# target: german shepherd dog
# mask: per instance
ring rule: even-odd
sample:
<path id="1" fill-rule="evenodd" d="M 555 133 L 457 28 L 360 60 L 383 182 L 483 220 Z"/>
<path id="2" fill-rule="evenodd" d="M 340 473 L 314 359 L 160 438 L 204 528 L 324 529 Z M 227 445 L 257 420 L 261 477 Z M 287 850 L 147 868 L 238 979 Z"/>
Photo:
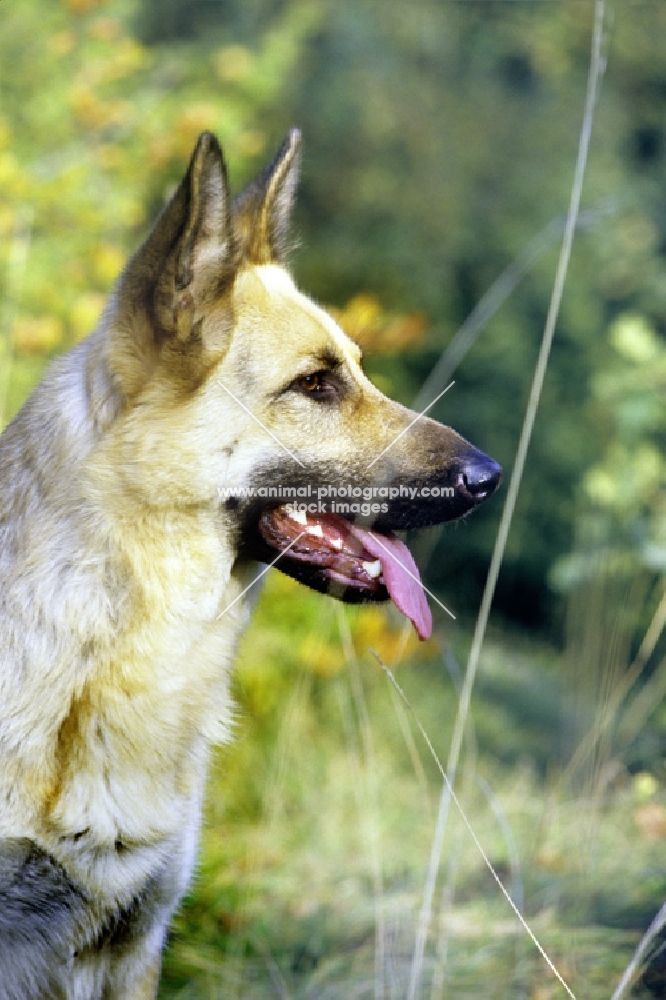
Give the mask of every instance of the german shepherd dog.
<path id="1" fill-rule="evenodd" d="M 285 266 L 289 217 L 297 180 L 300 136 L 292 130 L 267 170 L 232 203 L 220 145 L 209 132 L 200 137 L 186 175 L 120 279 L 96 331 L 58 361 L 0 438 L 0 992 L 1 1000 L 136 1000 L 155 997 L 166 929 L 193 872 L 209 748 L 230 735 L 230 671 L 237 639 L 248 617 L 247 592 L 261 562 L 272 564 L 308 586 L 350 602 L 393 600 L 427 638 L 431 624 L 415 564 L 394 531 L 431 525 L 464 515 L 496 490 L 500 467 L 452 430 L 386 399 L 362 374 L 359 351 L 326 312 L 297 290 Z M 343 495 L 349 483 L 378 502 L 332 510 L 332 504 L 284 502 L 290 487 L 297 496 Z"/>

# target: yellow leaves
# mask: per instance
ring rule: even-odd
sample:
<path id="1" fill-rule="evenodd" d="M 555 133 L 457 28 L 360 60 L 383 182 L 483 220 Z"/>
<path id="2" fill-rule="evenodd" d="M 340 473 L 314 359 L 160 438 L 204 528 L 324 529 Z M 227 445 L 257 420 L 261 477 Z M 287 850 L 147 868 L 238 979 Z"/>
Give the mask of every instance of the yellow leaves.
<path id="1" fill-rule="evenodd" d="M 390 667 L 394 666 L 420 652 L 421 646 L 410 623 L 400 619 L 393 619 L 388 610 L 388 605 L 370 605 L 347 612 L 354 654 L 362 663 L 375 662 L 373 652 L 378 654 L 383 663 Z M 334 675 L 348 666 L 346 654 L 340 637 L 336 629 L 329 635 L 317 630 L 309 630 L 295 650 L 296 656 L 303 669 L 325 677 Z"/>
<path id="2" fill-rule="evenodd" d="M 95 93 L 87 86 L 78 85 L 72 90 L 70 100 L 72 110 L 75 115 L 81 124 L 94 127 L 102 123 L 103 117 L 101 109 L 101 103 Z"/>
<path id="3" fill-rule="evenodd" d="M 7 239 L 13 231 L 15 226 L 16 214 L 8 204 L 4 204 L 0 202 L 0 239 Z"/>
<path id="4" fill-rule="evenodd" d="M 191 155 L 195 143 L 200 133 L 206 130 L 214 130 L 219 117 L 219 110 L 217 106 L 208 102 L 194 102 L 187 105 L 185 109 L 175 118 L 172 131 L 173 141 L 173 152 L 186 162 Z"/>
<path id="5" fill-rule="evenodd" d="M 639 806 L 634 810 L 633 817 L 635 823 L 644 839 L 649 842 L 655 842 L 666 839 L 666 808 L 660 803 L 653 801 Z"/>
<path id="6" fill-rule="evenodd" d="M 332 643 L 313 631 L 309 631 L 297 647 L 297 655 L 305 669 L 323 677 L 329 677 L 338 673 L 344 665 L 344 657 L 341 649 L 337 643 Z"/>
<path id="7" fill-rule="evenodd" d="M 120 23 L 115 19 L 111 17 L 99 17 L 90 23 L 88 30 L 89 36 L 99 41 L 110 42 L 114 42 L 120 37 L 122 30 Z M 136 44 L 133 39 L 126 39 L 123 42 L 131 41 L 135 46 Z"/>
<path id="8" fill-rule="evenodd" d="M 570 858 L 566 851 L 559 847 L 544 844 L 538 850 L 535 856 L 535 861 L 538 866 L 546 871 L 559 874 L 565 874 L 569 870 L 570 862 Z"/>
<path id="9" fill-rule="evenodd" d="M 592 467 L 584 478 L 583 483 L 585 491 L 592 501 L 603 506 L 616 507 L 620 509 L 638 509 L 659 492 L 663 474 L 663 459 L 658 448 L 649 442 L 643 442 L 636 446 L 628 447 L 614 441 L 610 446 L 604 463 Z"/>
<path id="10" fill-rule="evenodd" d="M 9 122 L 7 120 L 4 116 L 0 115 L 0 148 L 9 146 L 12 140 L 12 133 Z"/>
<path id="11" fill-rule="evenodd" d="M 95 62 L 87 71 L 89 81 L 96 86 L 106 86 L 127 79 L 145 66 L 148 60 L 148 54 L 145 48 L 134 39 L 126 36 L 116 40 L 114 33 L 114 23 L 109 18 L 94 23 L 92 27 L 96 32 L 95 37 L 101 40 L 107 40 L 114 43 L 109 48 L 108 56 Z"/>
<path id="12" fill-rule="evenodd" d="M 386 353 L 402 351 L 406 349 L 419 346 L 423 341 L 428 318 L 420 311 L 394 315 L 385 312 L 377 296 L 371 293 L 363 292 L 354 296 L 341 311 L 330 307 L 329 311 L 349 336 L 365 350 Z"/>
<path id="13" fill-rule="evenodd" d="M 29 182 L 18 160 L 10 150 L 0 150 L 0 190 L 5 194 L 10 194 L 16 198 L 21 199 L 25 197 L 29 190 Z"/>
<path id="14" fill-rule="evenodd" d="M 0 156 L 0 185 L 5 186 L 11 183 L 20 173 L 20 168 L 18 162 L 11 152 L 5 150 Z"/>
<path id="15" fill-rule="evenodd" d="M 291 87 L 292 73 L 300 58 L 303 18 L 288 29 L 295 41 L 291 63 L 279 71 L 265 50 L 266 29 L 260 30 L 251 46 L 229 45 L 197 58 L 168 46 L 159 50 L 159 73 L 152 72 L 156 48 L 144 46 L 134 34 L 132 5 L 99 0 L 64 0 L 24 5 L 20 1 L 13 6 L 25 21 L 27 46 L 18 44 L 12 30 L 0 33 L 0 58 L 25 62 L 9 75 L 0 114 L 0 292 L 5 298 L 5 346 L 11 340 L 21 362 L 11 370 L 9 396 L 19 395 L 19 370 L 40 368 L 44 355 L 66 348 L 96 327 L 107 293 L 125 262 L 126 250 L 119 241 L 135 242 L 136 229 L 145 224 L 146 210 L 152 214 L 166 187 L 189 158 L 198 134 L 206 128 L 219 132 L 236 179 L 246 171 L 248 160 L 265 154 L 268 141 L 263 123 L 273 121 L 272 112 L 284 106 L 283 94 Z M 17 292 L 19 284 L 8 275 L 12 247 L 21 243 L 24 228 L 28 231 L 21 296 Z M 274 83 L 260 100 L 255 87 L 257 77 L 264 79 L 270 69 Z M 27 206 L 34 212 L 34 225 L 26 228 L 20 220 Z M 12 295 L 11 315 L 6 303 Z"/>
<path id="16" fill-rule="evenodd" d="M 618 519 L 613 530 L 617 538 L 617 527 L 621 524 L 630 531 L 630 545 L 639 549 L 642 558 L 651 562 L 663 548 L 664 487 L 666 483 L 666 467 L 660 435 L 663 424 L 663 407 L 666 396 L 666 352 L 653 324 L 641 313 L 626 312 L 617 317 L 609 329 L 609 340 L 616 353 L 607 366 L 591 378 L 592 391 L 600 411 L 612 429 L 609 442 L 604 449 L 603 457 L 588 470 L 583 479 L 583 488 L 592 502 Z"/>
<path id="17" fill-rule="evenodd" d="M 388 606 L 369 606 L 360 609 L 352 633 L 352 640 L 358 656 L 365 659 L 374 651 L 388 667 L 393 667 L 405 658 L 413 658 L 422 648 L 412 625 L 404 619 L 392 620 L 388 612 Z"/>
<path id="18" fill-rule="evenodd" d="M 71 108 L 79 123 L 87 128 L 98 129 L 121 125 L 131 120 L 133 109 L 130 102 L 122 99 L 101 100 L 91 85 L 80 81 L 72 90 L 70 94 Z"/>
<path id="19" fill-rule="evenodd" d="M 17 320 L 13 332 L 13 343 L 16 350 L 20 352 L 33 353 L 47 353 L 60 346 L 62 342 L 64 331 L 63 323 L 55 317 L 48 317 L 22 316 Z"/>
<path id="20" fill-rule="evenodd" d="M 98 322 L 106 300 L 104 294 L 92 292 L 83 292 L 75 301 L 69 313 L 69 320 L 75 339 L 80 340 L 94 329 Z"/>
<path id="21" fill-rule="evenodd" d="M 95 247 L 92 257 L 92 265 L 94 274 L 98 281 L 105 287 L 110 287 L 118 276 L 126 259 L 126 255 L 123 249 L 110 243 L 102 243 Z"/>
<path id="22" fill-rule="evenodd" d="M 624 314 L 617 319 L 610 328 L 609 336 L 611 344 L 619 353 L 632 362 L 639 364 L 648 363 L 658 358 L 663 352 L 654 329 L 644 316 L 636 314 Z"/>
<path id="23" fill-rule="evenodd" d="M 611 505 L 615 503 L 621 488 L 616 481 L 615 477 L 606 469 L 602 467 L 595 467 L 586 474 L 583 485 L 588 497 L 594 502 L 603 505 Z"/>
<path id="24" fill-rule="evenodd" d="M 47 46 L 49 53 L 59 58 L 67 57 L 73 49 L 76 43 L 76 38 L 73 31 L 66 29 L 57 32 L 48 39 Z"/>
<path id="25" fill-rule="evenodd" d="M 69 12 L 75 15 L 84 15 L 103 5 L 107 0 L 62 0 L 63 5 L 67 10 Z"/>
<path id="26" fill-rule="evenodd" d="M 173 146 L 171 136 L 165 132 L 160 132 L 148 139 L 145 152 L 145 161 L 147 169 L 158 170 L 168 163 L 172 156 L 173 152 Z"/>
<path id="27" fill-rule="evenodd" d="M 20 315 L 14 324 L 11 338 L 14 349 L 19 353 L 34 354 L 48 354 L 56 350 L 64 349 L 73 340 L 80 340 L 94 329 L 98 322 L 107 297 L 101 293 L 83 292 L 75 298 L 66 314 L 66 322 L 57 315 L 46 315 L 38 316 L 27 314 Z"/>
<path id="28" fill-rule="evenodd" d="M 359 293 L 350 300 L 342 310 L 329 309 L 334 317 L 349 336 L 362 346 L 366 346 L 366 341 L 378 327 L 381 321 L 382 312 L 381 305 L 377 296 L 371 293 Z"/>
<path id="29" fill-rule="evenodd" d="M 232 45 L 220 49 L 214 59 L 214 65 L 217 75 L 221 82 L 228 83 L 241 83 L 250 77 L 255 70 L 256 58 L 248 48 L 240 45 Z"/>
<path id="30" fill-rule="evenodd" d="M 633 793 L 639 804 L 633 810 L 632 817 L 635 824 L 644 839 L 648 842 L 656 842 L 666 839 L 666 807 L 658 798 L 659 784 L 656 778 L 648 772 L 640 772 L 634 776 L 632 784 Z"/>
<path id="31" fill-rule="evenodd" d="M 633 792 L 637 799 L 643 802 L 652 799 L 659 789 L 659 784 L 656 778 L 650 772 L 639 772 L 633 777 L 632 786 Z"/>
<path id="32" fill-rule="evenodd" d="M 103 170 L 110 171 L 121 171 L 125 163 L 126 158 L 122 150 L 114 143 L 111 142 L 109 143 L 100 143 L 91 153 L 93 159 Z"/>
<path id="33" fill-rule="evenodd" d="M 254 614 L 254 623 L 244 637 L 236 667 L 236 674 L 245 708 L 257 717 L 273 711 L 291 685 L 295 671 L 326 680 L 350 669 L 350 657 L 357 659 L 363 671 L 378 671 L 378 667 L 372 651 L 378 653 L 384 663 L 392 669 L 423 655 L 432 655 L 433 645 L 419 642 L 410 623 L 391 610 L 389 605 L 344 606 L 313 593 L 291 579 L 278 573 L 269 573 Z"/>
<path id="34" fill-rule="evenodd" d="M 251 129 L 241 132 L 237 139 L 235 144 L 240 154 L 249 158 L 261 155 L 265 150 L 267 143 L 267 137 L 264 133 L 256 129 Z"/>
<path id="35" fill-rule="evenodd" d="M 148 63 L 148 53 L 138 41 L 122 34 L 119 22 L 109 17 L 100 17 L 92 21 L 88 27 L 89 43 L 83 35 L 78 41 L 79 68 L 69 93 L 70 106 L 77 121 L 87 129 L 98 129 L 128 124 L 133 118 L 134 110 L 131 100 L 117 96 L 118 84 L 132 77 Z M 68 55 L 78 42 L 72 31 L 62 31 L 53 36 L 49 44 L 55 55 Z"/>

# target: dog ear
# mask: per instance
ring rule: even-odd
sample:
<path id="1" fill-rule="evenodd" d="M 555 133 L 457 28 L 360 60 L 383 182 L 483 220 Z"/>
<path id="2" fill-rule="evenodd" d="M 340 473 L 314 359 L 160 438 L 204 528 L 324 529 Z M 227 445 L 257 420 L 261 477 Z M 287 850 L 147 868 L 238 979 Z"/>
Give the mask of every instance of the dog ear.
<path id="1" fill-rule="evenodd" d="M 156 285 L 165 271 L 169 269 L 176 291 L 191 285 L 198 271 L 199 284 L 206 284 L 200 279 L 205 275 L 210 276 L 219 264 L 226 273 L 235 262 L 233 230 L 231 224 L 231 202 L 226 168 L 219 143 L 211 132 L 203 132 L 199 137 L 187 171 L 173 196 L 162 211 L 150 234 L 131 259 L 125 274 L 129 287 L 151 282 Z"/>
<path id="2" fill-rule="evenodd" d="M 211 133 L 203 133 L 199 138 L 186 174 L 145 241 L 130 260 L 119 282 L 108 317 L 114 331 L 111 341 L 112 367 L 123 392 L 130 396 L 142 386 L 161 355 L 165 360 L 173 354 L 172 372 L 195 382 L 207 365 L 225 349 L 232 320 L 227 293 L 239 264 L 238 244 L 231 221 L 231 207 L 226 168 L 219 143 Z"/>
<path id="3" fill-rule="evenodd" d="M 196 314 L 202 314 L 221 294 L 235 272 L 238 260 L 235 238 L 231 222 L 231 205 L 226 168 L 220 144 L 212 133 L 204 132 L 199 138 L 185 176 L 171 202 L 165 211 L 167 226 L 172 215 L 179 222 L 174 243 L 156 284 L 154 295 L 155 314 L 161 331 L 176 334 L 179 341 L 186 341 L 194 331 Z"/>
<path id="4" fill-rule="evenodd" d="M 195 269 L 213 271 L 220 267 L 223 272 L 228 271 L 233 245 L 233 233 L 231 225 L 230 199 L 226 167 L 221 148 L 215 136 L 209 132 L 203 132 L 199 138 L 186 175 L 181 184 L 181 188 L 185 196 L 186 207 L 184 222 L 177 243 L 174 280 L 176 289 L 181 290 L 191 285 L 194 281 Z"/>
<path id="5" fill-rule="evenodd" d="M 289 249 L 288 241 L 290 217 L 299 175 L 301 139 L 301 132 L 292 127 L 271 164 L 238 198 L 234 205 L 234 225 L 244 259 L 253 264 L 279 263 L 283 261 Z"/>
<path id="6" fill-rule="evenodd" d="M 195 311 L 200 313 L 230 282 L 238 263 L 235 238 L 231 222 L 231 206 L 226 169 L 220 145 L 214 135 L 205 131 L 199 138 L 186 174 L 172 197 L 158 218 L 152 231 L 130 261 L 121 280 L 119 290 L 121 303 L 132 308 L 147 306 L 150 314 L 148 318 L 158 339 L 175 333 L 182 340 L 188 337 Z"/>

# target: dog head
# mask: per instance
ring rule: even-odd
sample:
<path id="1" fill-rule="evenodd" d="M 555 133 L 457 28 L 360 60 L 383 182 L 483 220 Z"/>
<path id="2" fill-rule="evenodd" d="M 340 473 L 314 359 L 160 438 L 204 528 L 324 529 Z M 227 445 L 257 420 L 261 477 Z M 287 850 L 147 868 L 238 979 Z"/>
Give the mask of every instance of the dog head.
<path id="1" fill-rule="evenodd" d="M 185 178 L 122 276 L 107 320 L 106 361 L 117 396 L 113 434 L 131 469 L 131 488 L 147 507 L 169 507 L 183 511 L 210 510 L 233 538 L 238 559 L 271 562 L 306 585 L 349 601 L 392 599 L 414 622 L 421 637 L 430 633 L 429 614 L 412 557 L 393 532 L 438 523 L 465 515 L 497 489 L 502 469 L 450 428 L 412 412 L 381 394 L 362 373 L 359 350 L 327 313 L 297 289 L 285 265 L 290 216 L 298 175 L 300 135 L 292 130 L 268 169 L 234 202 L 230 199 L 224 158 L 214 135 L 201 135 Z M 150 436 L 145 434 L 146 416 L 150 417 Z"/>

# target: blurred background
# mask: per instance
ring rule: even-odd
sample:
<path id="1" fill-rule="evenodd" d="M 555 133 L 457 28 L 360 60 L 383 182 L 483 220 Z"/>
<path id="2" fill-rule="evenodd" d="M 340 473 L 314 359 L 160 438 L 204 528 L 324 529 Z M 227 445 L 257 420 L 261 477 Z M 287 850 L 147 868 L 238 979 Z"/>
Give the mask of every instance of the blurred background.
<path id="1" fill-rule="evenodd" d="M 458 0 L 3 0 L 0 4 L 0 427 L 17 411 L 48 362 L 93 329 L 115 278 L 181 176 L 200 130 L 214 130 L 223 145 L 236 192 L 265 164 L 292 124 L 304 133 L 304 165 L 294 226 L 300 243 L 291 263 L 300 286 L 326 305 L 363 347 L 367 371 L 382 391 L 422 409 L 455 377 L 455 385 L 430 412 L 511 469 L 557 262 L 582 120 L 594 9 L 589 0 Z M 476 683 L 460 773 L 461 800 L 484 849 L 576 996 L 610 998 L 639 938 L 666 898 L 666 682 L 663 571 L 666 560 L 666 5 L 656 1 L 607 4 L 604 46 L 607 67 L 596 112 L 581 214 L 549 368 Z M 435 604 L 436 638 L 421 646 L 389 607 L 344 608 L 270 572 L 236 671 L 237 741 L 215 756 L 199 874 L 177 920 L 160 992 L 162 998 L 404 998 L 442 779 L 414 721 L 418 717 L 443 761 L 447 756 L 468 649 L 506 490 L 466 521 L 423 533 L 411 543 L 426 584 L 457 617 L 453 622 Z M 514 918 L 455 810 L 448 823 L 417 996 L 548 999 L 566 995 Z M 666 997 L 666 962 L 658 936 L 634 979 L 633 997 Z M 415 711 L 403 704 L 372 652 L 394 670 Z"/>

